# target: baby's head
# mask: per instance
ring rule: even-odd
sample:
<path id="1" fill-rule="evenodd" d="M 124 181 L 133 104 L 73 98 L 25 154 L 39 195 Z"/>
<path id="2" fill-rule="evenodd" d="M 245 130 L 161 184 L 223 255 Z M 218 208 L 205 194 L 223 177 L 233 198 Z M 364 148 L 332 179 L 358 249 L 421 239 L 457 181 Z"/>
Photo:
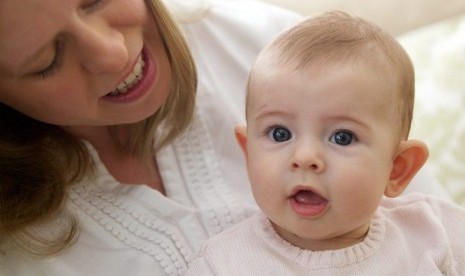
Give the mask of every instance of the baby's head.
<path id="1" fill-rule="evenodd" d="M 414 91 L 414 78 L 413 67 L 407 54 L 395 39 L 375 26 L 361 19 L 352 17 L 340 12 L 331 12 L 310 18 L 278 36 L 259 56 L 252 70 L 248 85 L 247 106 L 247 127 L 236 127 L 236 138 L 245 154 L 254 198 L 280 235 L 295 245 L 313 250 L 323 250 L 345 247 L 362 239 L 383 195 L 394 197 L 400 194 L 427 158 L 427 148 L 421 141 L 407 140 L 412 118 Z"/>
<path id="2" fill-rule="evenodd" d="M 412 119 L 414 99 L 414 70 L 409 56 L 396 39 L 375 25 L 360 18 L 350 16 L 342 12 L 334 11 L 310 17 L 280 35 L 262 51 L 255 64 L 251 73 L 248 86 L 247 115 L 250 111 L 250 104 L 251 94 L 260 87 L 255 85 L 257 80 L 272 79 L 285 74 L 302 70 L 310 66 L 317 67 L 325 74 L 330 74 L 340 66 L 366 66 L 368 70 L 372 71 L 379 75 L 378 87 L 391 87 L 383 97 L 386 105 L 395 109 L 396 122 L 392 130 L 399 131 L 401 139 L 407 139 L 410 129 Z"/>

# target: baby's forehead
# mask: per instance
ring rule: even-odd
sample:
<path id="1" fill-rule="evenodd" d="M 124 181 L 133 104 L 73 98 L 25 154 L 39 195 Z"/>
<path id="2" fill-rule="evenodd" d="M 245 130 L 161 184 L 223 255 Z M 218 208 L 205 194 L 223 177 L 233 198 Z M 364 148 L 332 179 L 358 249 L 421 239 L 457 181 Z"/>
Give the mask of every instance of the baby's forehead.
<path id="1" fill-rule="evenodd" d="M 301 67 L 295 64 L 281 64 L 272 59 L 262 59 L 254 68 L 251 74 L 248 87 L 247 104 L 249 109 L 251 104 L 255 107 L 263 102 L 267 102 L 270 94 L 277 95 L 282 95 L 281 99 L 285 101 L 287 97 L 304 97 L 308 100 L 313 100 L 312 96 L 309 98 L 303 94 L 296 94 L 292 91 L 302 90 L 309 94 L 315 86 L 324 85 L 324 90 L 321 95 L 327 95 L 328 100 L 336 101 L 336 97 L 350 95 L 353 97 L 362 97 L 365 101 L 370 100 L 387 110 L 396 105 L 396 102 L 401 101 L 400 94 L 400 87 L 392 68 L 388 68 L 382 67 L 382 63 L 378 64 L 367 62 L 346 61 L 342 62 L 321 62 L 309 63 Z M 354 87 L 358 87 L 362 90 L 358 91 Z"/>
<path id="2" fill-rule="evenodd" d="M 272 55 L 265 55 L 260 57 L 254 65 L 250 74 L 249 81 L 249 86 L 260 85 L 268 85 L 280 82 L 289 76 L 298 75 L 308 76 L 308 81 L 318 81 L 318 77 L 326 77 L 329 75 L 334 75 L 340 71 L 349 69 L 364 75 L 371 75 L 379 77 L 379 85 L 390 85 L 397 84 L 400 80 L 397 68 L 387 58 L 382 56 L 370 57 L 347 57 L 341 58 L 327 57 L 315 58 L 305 62 L 297 60 L 285 60 L 277 58 Z"/>

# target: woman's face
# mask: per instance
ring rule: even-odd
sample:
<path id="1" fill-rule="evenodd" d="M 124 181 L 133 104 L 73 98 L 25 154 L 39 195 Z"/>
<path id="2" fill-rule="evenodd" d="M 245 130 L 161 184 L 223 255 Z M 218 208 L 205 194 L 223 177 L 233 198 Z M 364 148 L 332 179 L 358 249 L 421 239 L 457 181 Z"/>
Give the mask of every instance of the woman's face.
<path id="1" fill-rule="evenodd" d="M 171 73 L 168 57 L 158 30 L 157 24 L 150 14 L 144 0 L 22 0 L 20 4 L 15 0 L 0 0 L 0 102 L 12 107 L 34 118 L 48 123 L 66 126 L 98 126 L 137 122 L 153 114 L 165 100 L 169 92 Z"/>

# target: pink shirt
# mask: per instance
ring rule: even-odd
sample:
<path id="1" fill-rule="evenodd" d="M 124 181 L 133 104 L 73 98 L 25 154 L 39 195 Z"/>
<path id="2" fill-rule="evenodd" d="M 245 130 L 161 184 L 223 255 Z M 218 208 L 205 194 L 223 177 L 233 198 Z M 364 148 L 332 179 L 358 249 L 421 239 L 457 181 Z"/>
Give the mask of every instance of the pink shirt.
<path id="1" fill-rule="evenodd" d="M 210 239 L 190 265 L 189 275 L 261 275 L 293 275 L 440 275 L 465 275 L 465 208 L 460 207 L 433 197 L 416 194 L 412 194 L 393 199 L 384 199 L 371 221 L 369 233 L 363 241 L 355 245 L 338 250 L 316 251 L 303 250 L 290 244 L 277 235 L 270 223 L 261 213 L 230 229 Z"/>

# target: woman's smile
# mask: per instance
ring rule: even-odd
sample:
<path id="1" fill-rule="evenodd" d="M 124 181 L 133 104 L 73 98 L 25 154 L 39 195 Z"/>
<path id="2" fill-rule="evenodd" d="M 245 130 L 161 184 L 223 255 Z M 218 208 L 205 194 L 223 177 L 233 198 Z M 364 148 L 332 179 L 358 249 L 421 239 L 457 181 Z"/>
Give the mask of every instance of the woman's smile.
<path id="1" fill-rule="evenodd" d="M 109 92 L 110 96 L 117 96 L 125 93 L 132 87 L 142 79 L 143 75 L 143 71 L 145 64 L 141 53 L 141 55 L 139 55 L 134 66 L 133 67 L 132 72 L 130 72 L 123 82 L 117 85 L 116 89 L 112 92 Z"/>
<path id="2" fill-rule="evenodd" d="M 135 63 L 131 72 L 126 76 L 124 80 L 117 85 L 116 89 L 103 97 L 104 100 L 119 103 L 126 103 L 134 101 L 146 94 L 152 87 L 157 75 L 157 64 L 148 48 L 144 48 Z"/>

